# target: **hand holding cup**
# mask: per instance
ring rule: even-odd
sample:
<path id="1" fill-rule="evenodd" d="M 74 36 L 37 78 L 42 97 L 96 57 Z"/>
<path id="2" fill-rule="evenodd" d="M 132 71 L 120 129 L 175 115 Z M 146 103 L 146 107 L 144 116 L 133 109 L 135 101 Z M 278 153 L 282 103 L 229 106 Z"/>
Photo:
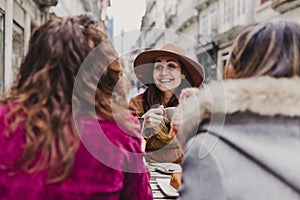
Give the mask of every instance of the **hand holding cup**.
<path id="1" fill-rule="evenodd" d="M 158 126 L 163 120 L 164 118 L 164 112 L 163 105 L 162 105 L 157 108 L 152 108 L 146 112 L 143 116 L 144 120 L 144 127 L 146 128 L 150 128 Z"/>

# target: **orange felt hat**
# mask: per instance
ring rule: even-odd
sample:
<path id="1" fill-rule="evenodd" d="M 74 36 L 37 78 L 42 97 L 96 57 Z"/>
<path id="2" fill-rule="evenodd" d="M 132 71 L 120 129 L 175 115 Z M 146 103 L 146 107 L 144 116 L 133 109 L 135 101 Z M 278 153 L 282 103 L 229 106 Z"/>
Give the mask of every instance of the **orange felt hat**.
<path id="1" fill-rule="evenodd" d="M 169 43 L 164 46 L 160 49 L 156 50 L 146 50 L 142 52 L 135 58 L 134 63 L 134 71 L 138 80 L 145 84 L 149 83 L 153 83 L 153 76 L 152 78 L 154 60 L 158 57 L 163 56 L 168 56 L 173 57 L 183 64 L 192 82 L 190 83 L 192 87 L 199 87 L 203 83 L 205 75 L 204 74 L 204 69 L 200 63 L 190 58 L 185 55 L 185 51 L 177 45 Z"/>

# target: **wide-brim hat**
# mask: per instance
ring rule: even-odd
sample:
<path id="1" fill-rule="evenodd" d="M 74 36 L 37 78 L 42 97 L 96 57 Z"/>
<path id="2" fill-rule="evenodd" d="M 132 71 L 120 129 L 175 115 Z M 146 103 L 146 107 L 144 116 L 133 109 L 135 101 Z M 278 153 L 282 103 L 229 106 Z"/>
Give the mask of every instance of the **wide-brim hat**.
<path id="1" fill-rule="evenodd" d="M 153 65 L 154 61 L 157 57 L 164 56 L 170 56 L 176 58 L 179 62 L 183 64 L 188 74 L 191 79 L 190 83 L 192 87 L 199 87 L 203 83 L 205 75 L 204 74 L 204 69 L 200 63 L 186 56 L 185 52 L 182 48 L 177 45 L 173 44 L 167 44 L 160 49 L 156 50 L 146 50 L 140 53 L 135 59 L 133 64 L 134 66 L 134 71 L 136 76 L 138 80 L 144 84 L 153 83 Z"/>

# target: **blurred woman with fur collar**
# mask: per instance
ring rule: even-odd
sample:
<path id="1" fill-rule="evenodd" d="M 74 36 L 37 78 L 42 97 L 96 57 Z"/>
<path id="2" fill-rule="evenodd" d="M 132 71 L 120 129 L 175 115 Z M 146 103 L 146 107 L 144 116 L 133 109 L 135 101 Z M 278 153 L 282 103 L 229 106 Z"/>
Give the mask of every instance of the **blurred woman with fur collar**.
<path id="1" fill-rule="evenodd" d="M 248 26 L 236 39 L 233 44 L 229 59 L 225 67 L 224 80 L 212 83 L 200 90 L 190 88 L 183 90 L 180 96 L 180 106 L 182 110 L 182 115 L 177 114 L 173 120 L 171 133 L 175 134 L 181 145 L 185 147 L 185 154 L 183 164 L 183 181 L 180 190 L 180 199 L 224 199 L 239 200 L 254 199 L 259 200 L 270 199 L 277 200 L 286 199 L 293 200 L 300 199 L 300 145 L 299 141 L 300 135 L 300 92 L 299 88 L 300 82 L 300 28 L 299 24 L 280 20 L 280 21 L 267 22 Z M 195 112 L 196 108 L 200 112 Z"/>

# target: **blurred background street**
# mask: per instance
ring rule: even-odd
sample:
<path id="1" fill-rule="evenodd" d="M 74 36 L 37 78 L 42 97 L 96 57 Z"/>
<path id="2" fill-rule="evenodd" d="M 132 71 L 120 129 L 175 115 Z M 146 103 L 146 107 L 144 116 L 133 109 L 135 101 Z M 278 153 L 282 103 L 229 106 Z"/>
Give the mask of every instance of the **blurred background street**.
<path id="1" fill-rule="evenodd" d="M 241 29 L 251 23 L 275 19 L 283 19 L 300 23 L 300 0 L 166 0 L 141 0 L 135 1 L 129 0 L 34 0 L 0 0 L 0 94 L 11 85 L 16 76 L 19 66 L 28 48 L 28 41 L 33 30 L 53 16 L 65 16 L 82 14 L 88 12 L 92 13 L 98 20 L 102 28 L 112 39 L 131 81 L 132 87 L 140 86 L 131 72 L 133 60 L 142 50 L 161 47 L 168 42 L 176 43 L 186 50 L 187 54 L 196 59 L 205 67 L 206 77 L 206 82 L 216 79 L 222 79 L 222 74 L 233 39 L 240 33 Z M 186 42 L 187 38 L 191 42 Z"/>

